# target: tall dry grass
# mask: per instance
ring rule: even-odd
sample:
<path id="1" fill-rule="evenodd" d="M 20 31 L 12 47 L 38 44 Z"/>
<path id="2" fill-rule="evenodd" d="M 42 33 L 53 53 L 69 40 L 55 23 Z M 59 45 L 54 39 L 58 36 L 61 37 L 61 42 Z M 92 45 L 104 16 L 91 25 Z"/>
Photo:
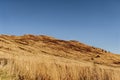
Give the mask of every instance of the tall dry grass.
<path id="1" fill-rule="evenodd" d="M 29 56 L 18 56 L 10 57 L 9 60 L 10 60 L 6 66 L 4 66 L 9 75 L 15 76 L 7 80 L 120 80 L 120 68 L 114 68 L 105 66 L 97 65 L 92 63 L 86 62 L 81 62 L 74 60 L 65 59 L 65 58 L 56 57 L 48 55 L 33 55 Z"/>

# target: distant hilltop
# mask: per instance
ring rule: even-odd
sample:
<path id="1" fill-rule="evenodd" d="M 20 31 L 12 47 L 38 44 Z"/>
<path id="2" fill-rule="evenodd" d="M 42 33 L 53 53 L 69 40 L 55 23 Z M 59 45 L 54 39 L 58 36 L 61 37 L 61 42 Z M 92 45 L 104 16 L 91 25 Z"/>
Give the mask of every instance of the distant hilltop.
<path id="1" fill-rule="evenodd" d="M 103 49 L 90 46 L 75 40 L 70 40 L 68 41 L 56 39 L 56 38 L 44 35 L 33 35 L 29 34 L 21 36 L 9 35 L 2 35 L 4 34 L 0 35 L 0 51 L 13 55 L 13 54 L 20 55 L 38 54 L 46 54 L 54 56 L 62 57 L 70 59 L 79 60 L 87 61 L 89 62 L 93 62 L 98 64 L 111 65 L 118 65 L 120 60 L 120 55 L 114 54 L 107 51 Z"/>

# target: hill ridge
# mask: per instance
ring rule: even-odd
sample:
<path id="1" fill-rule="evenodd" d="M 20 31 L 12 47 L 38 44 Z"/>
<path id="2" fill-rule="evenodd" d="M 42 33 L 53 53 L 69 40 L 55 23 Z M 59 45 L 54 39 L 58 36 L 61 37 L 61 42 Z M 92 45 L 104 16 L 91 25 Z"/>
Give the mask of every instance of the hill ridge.
<path id="1" fill-rule="evenodd" d="M 68 40 L 70 41 L 56 39 L 56 38 L 44 35 L 37 35 L 28 34 L 20 36 L 10 35 L 0 35 L 0 51 L 9 53 L 10 54 L 14 54 L 18 55 L 18 54 L 19 53 L 19 55 L 24 55 L 35 54 L 43 54 L 41 53 L 57 56 L 74 59 L 77 60 L 81 60 L 86 61 L 95 62 L 99 64 L 110 64 L 119 63 L 120 57 L 117 55 L 109 52 L 103 49 L 94 47 L 92 46 L 90 46 L 75 40 Z M 18 53 L 15 53 L 17 52 L 18 52 Z"/>
<path id="2" fill-rule="evenodd" d="M 107 51 L 103 49 L 94 47 L 80 42 L 75 40 L 69 40 L 69 41 L 57 39 L 56 38 L 44 35 L 34 35 L 28 34 L 20 36 L 10 35 L 2 35 L 4 34 L 0 35 L 0 78 L 4 80 L 52 80 L 120 80 L 120 75 L 119 77 L 120 69 L 120 55 L 114 54 Z"/>

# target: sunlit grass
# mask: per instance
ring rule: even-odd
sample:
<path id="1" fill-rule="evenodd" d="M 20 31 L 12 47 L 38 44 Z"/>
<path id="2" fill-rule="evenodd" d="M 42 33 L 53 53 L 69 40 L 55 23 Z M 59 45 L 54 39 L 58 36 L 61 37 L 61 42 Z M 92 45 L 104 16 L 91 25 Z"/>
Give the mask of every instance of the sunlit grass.
<path id="1" fill-rule="evenodd" d="M 47 55 L 41 55 L 37 56 L 19 56 L 13 57 L 12 63 L 11 61 L 7 66 L 6 64 L 6 70 L 8 71 L 0 71 L 0 79 L 3 80 L 120 80 L 120 75 L 119 77 L 120 71 L 120 69 L 119 68 L 115 68 L 104 66 L 98 65 L 93 63 L 74 61 L 76 60 L 71 60 L 63 58 L 49 56 Z"/>

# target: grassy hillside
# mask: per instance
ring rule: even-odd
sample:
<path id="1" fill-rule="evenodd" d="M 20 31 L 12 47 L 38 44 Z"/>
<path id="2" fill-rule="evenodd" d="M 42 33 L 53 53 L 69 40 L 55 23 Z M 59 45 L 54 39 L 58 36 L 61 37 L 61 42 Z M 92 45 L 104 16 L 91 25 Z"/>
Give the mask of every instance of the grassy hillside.
<path id="1" fill-rule="evenodd" d="M 120 71 L 120 55 L 114 54 L 102 49 L 93 47 L 79 42 L 74 40 L 67 41 L 56 39 L 52 37 L 42 35 L 38 36 L 32 35 L 16 36 L 0 35 L 0 80 L 120 80 L 120 75 L 119 77 Z"/>

